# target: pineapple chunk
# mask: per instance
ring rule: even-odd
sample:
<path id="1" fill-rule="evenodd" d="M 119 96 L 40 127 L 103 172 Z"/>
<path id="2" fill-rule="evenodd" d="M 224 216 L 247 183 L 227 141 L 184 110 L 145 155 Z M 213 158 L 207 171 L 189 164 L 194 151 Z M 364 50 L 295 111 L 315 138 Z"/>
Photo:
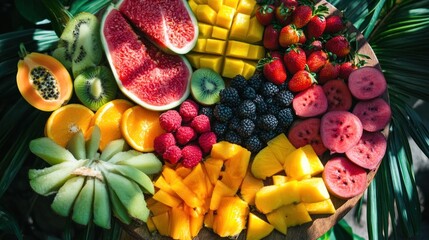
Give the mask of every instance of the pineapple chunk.
<path id="1" fill-rule="evenodd" d="M 254 0 L 240 0 L 240 1 L 237 7 L 237 12 L 245 14 L 250 15 L 252 14 L 254 9 L 255 9 L 256 1 Z"/>
<path id="2" fill-rule="evenodd" d="M 172 190 L 170 185 L 167 182 L 163 176 L 161 176 L 163 175 L 159 176 L 157 180 L 155 181 L 154 186 L 166 192 L 174 197 L 178 197 L 176 193 Z"/>
<path id="3" fill-rule="evenodd" d="M 249 209 L 248 204 L 239 198 L 240 197 L 234 196 L 236 197 L 225 197 L 221 199 L 221 202 L 217 210 L 217 214 L 214 216 L 213 227 L 214 232 L 223 237 L 235 236 L 239 234 L 246 226 L 246 221 L 249 213 Z"/>
<path id="4" fill-rule="evenodd" d="M 222 56 L 218 56 L 206 55 L 205 56 L 200 58 L 199 64 L 200 68 L 209 68 L 213 70 L 218 73 L 220 73 L 223 61 L 223 57 Z"/>
<path id="5" fill-rule="evenodd" d="M 296 203 L 300 201 L 300 194 L 298 184 L 296 180 L 292 180 L 280 185 L 272 185 L 266 186 L 262 188 L 256 193 L 255 200 L 255 204 L 258 210 L 259 210 L 263 213 L 268 213 L 284 205 L 287 205 L 292 203 Z"/>
<path id="6" fill-rule="evenodd" d="M 266 215 L 268 222 L 272 225 L 273 225 L 276 230 L 285 235 L 287 234 L 287 224 L 285 216 L 282 211 L 282 208 L 279 208 L 267 214 Z"/>
<path id="7" fill-rule="evenodd" d="M 290 142 L 284 133 L 281 133 L 274 138 L 270 140 L 267 144 L 271 149 L 279 162 L 283 165 L 287 156 L 291 153 L 296 149 Z"/>
<path id="8" fill-rule="evenodd" d="M 324 170 L 324 166 L 320 159 L 315 152 L 313 148 L 310 144 L 303 146 L 302 148 L 306 155 L 310 164 L 311 172 L 311 176 L 314 176 L 320 173 Z"/>
<path id="9" fill-rule="evenodd" d="M 212 32 L 211 37 L 216 39 L 227 40 L 228 38 L 228 29 L 223 28 L 218 26 L 213 26 L 213 28 Z"/>
<path id="10" fill-rule="evenodd" d="M 284 183 L 285 183 L 290 180 L 287 176 L 283 175 L 276 175 L 272 176 L 274 186 L 275 185 L 280 185 Z"/>
<path id="11" fill-rule="evenodd" d="M 206 44 L 205 52 L 219 55 L 223 54 L 225 50 L 226 45 L 226 41 L 215 39 L 207 39 Z"/>
<path id="12" fill-rule="evenodd" d="M 244 63 L 243 60 L 239 59 L 230 58 L 226 57 L 224 63 L 223 69 L 222 76 L 229 78 L 232 78 L 238 74 L 242 74 L 242 71 L 244 67 Z"/>
<path id="13" fill-rule="evenodd" d="M 172 211 L 168 211 L 158 215 L 154 215 L 152 218 L 152 220 L 156 228 L 159 233 L 160 234 L 164 236 L 169 236 L 170 234 L 169 229 L 170 231 L 170 226 L 169 228 L 170 222 L 170 212 Z"/>
<path id="14" fill-rule="evenodd" d="M 329 193 L 323 180 L 321 177 L 315 177 L 313 178 L 305 179 L 301 181 L 298 183 L 300 191 L 301 199 L 302 202 L 306 202 L 309 203 L 313 202 L 317 202 L 329 199 L 330 197 Z"/>
<path id="15" fill-rule="evenodd" d="M 250 20 L 249 28 L 247 34 L 247 40 L 249 43 L 253 43 L 260 42 L 263 38 L 264 26 L 260 24 L 256 17 L 252 17 Z"/>
<path id="16" fill-rule="evenodd" d="M 287 176 L 288 176 L 294 179 L 299 180 L 310 177 L 311 171 L 310 163 L 309 162 L 306 155 L 302 149 L 303 148 L 298 148 L 287 156 L 285 160 L 284 167 Z"/>
<path id="17" fill-rule="evenodd" d="M 214 25 L 216 22 L 217 16 L 217 12 L 210 7 L 209 5 L 205 4 L 199 4 L 196 10 L 196 16 L 198 21 L 212 25 Z"/>
<path id="18" fill-rule="evenodd" d="M 308 213 L 311 214 L 334 214 L 336 211 L 331 199 L 327 199 L 319 202 L 309 203 L 304 203 L 304 207 L 305 206 Z"/>
<path id="19" fill-rule="evenodd" d="M 212 195 L 209 209 L 212 210 L 217 210 L 223 197 L 231 197 L 235 195 L 236 193 L 236 191 L 235 191 L 222 182 L 223 181 L 218 180 L 215 185 Z"/>
<path id="20" fill-rule="evenodd" d="M 204 219 L 204 215 L 199 215 L 195 217 L 191 216 L 190 219 L 190 231 L 192 238 L 196 237 L 202 228 L 203 227 Z"/>
<path id="21" fill-rule="evenodd" d="M 242 147 L 239 145 L 227 142 L 228 141 L 222 141 L 215 143 L 212 147 L 211 153 L 211 157 L 218 159 L 226 160 L 231 158 L 232 157 L 240 151 Z"/>
<path id="22" fill-rule="evenodd" d="M 216 182 L 219 178 L 221 170 L 223 166 L 223 160 L 210 157 L 204 161 L 204 165 L 206 170 L 207 175 L 211 183 L 211 184 L 215 185 Z"/>
<path id="23" fill-rule="evenodd" d="M 250 205 L 255 205 L 255 196 L 258 191 L 263 187 L 264 187 L 264 184 L 262 180 L 254 177 L 249 170 L 246 174 L 245 178 L 244 178 L 240 188 L 240 194 L 243 200 L 247 202 Z"/>
<path id="24" fill-rule="evenodd" d="M 296 204 L 291 204 L 283 206 L 281 209 L 286 218 L 286 222 L 288 227 L 296 226 L 299 225 L 312 221 L 312 219 L 306 209 L 304 204 L 303 203 L 300 203 Z"/>
<path id="25" fill-rule="evenodd" d="M 216 25 L 227 29 L 230 29 L 235 13 L 235 8 L 226 5 L 222 5 L 220 8 L 220 9 L 217 14 Z"/>
<path id="26" fill-rule="evenodd" d="M 170 212 L 170 220 L 169 229 L 170 235 L 173 239 L 190 240 L 192 239 L 190 229 L 190 216 L 184 211 L 182 207 L 171 208 L 173 209 Z"/>
<path id="27" fill-rule="evenodd" d="M 219 12 L 220 9 L 223 4 L 223 0 L 207 0 L 207 4 L 213 9 L 217 12 Z"/>
<path id="28" fill-rule="evenodd" d="M 199 37 L 202 38 L 208 38 L 212 35 L 213 27 L 213 26 L 208 24 L 202 23 L 198 23 L 199 31 Z"/>
<path id="29" fill-rule="evenodd" d="M 255 157 L 251 165 L 251 171 L 253 175 L 257 178 L 264 179 L 273 175 L 283 170 L 283 167 L 279 162 L 272 151 L 269 147 L 266 147 L 260 151 Z"/>
<path id="30" fill-rule="evenodd" d="M 230 40 L 228 43 L 226 50 L 225 55 L 231 57 L 243 58 L 247 57 L 249 52 L 250 46 L 249 44 L 242 42 Z"/>
<path id="31" fill-rule="evenodd" d="M 246 240 L 258 240 L 263 238 L 269 235 L 274 229 L 274 227 L 270 224 L 266 222 L 254 214 L 249 212 L 248 225 L 246 236 Z"/>

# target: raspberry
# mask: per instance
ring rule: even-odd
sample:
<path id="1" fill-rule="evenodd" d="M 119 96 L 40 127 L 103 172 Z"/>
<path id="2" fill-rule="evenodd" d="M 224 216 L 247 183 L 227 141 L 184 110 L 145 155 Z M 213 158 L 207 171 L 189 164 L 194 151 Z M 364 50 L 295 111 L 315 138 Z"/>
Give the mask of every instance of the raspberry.
<path id="1" fill-rule="evenodd" d="M 187 99 L 180 105 L 179 112 L 184 122 L 188 122 L 198 115 L 199 108 L 198 104 L 193 101 L 194 100 Z"/>
<path id="2" fill-rule="evenodd" d="M 210 152 L 212 148 L 213 144 L 214 144 L 217 142 L 217 138 L 215 133 L 213 132 L 206 132 L 202 134 L 201 134 L 198 140 L 198 142 L 204 154 L 206 154 Z"/>
<path id="3" fill-rule="evenodd" d="M 175 134 L 176 139 L 177 141 L 180 145 L 184 145 L 193 140 L 197 137 L 196 133 L 193 128 L 192 128 L 188 126 L 180 126 L 177 130 Z"/>
<path id="4" fill-rule="evenodd" d="M 167 148 L 171 146 L 176 145 L 176 141 L 173 134 L 171 133 L 163 133 L 155 138 L 154 141 L 154 146 L 155 152 L 157 152 L 159 154 L 163 154 L 166 150 Z"/>
<path id="5" fill-rule="evenodd" d="M 164 160 L 170 162 L 168 163 L 174 164 L 178 162 L 182 157 L 182 150 L 177 145 L 173 145 L 173 146 L 168 147 L 165 152 L 164 152 L 162 157 L 163 157 Z"/>
<path id="6" fill-rule="evenodd" d="M 210 121 L 209 117 L 203 114 L 199 114 L 201 115 L 196 116 L 191 122 L 190 126 L 198 133 L 203 133 L 208 132 L 211 130 Z"/>
<path id="7" fill-rule="evenodd" d="M 161 126 L 165 131 L 169 132 L 173 132 L 178 129 L 177 128 L 181 126 L 182 118 L 179 113 L 175 110 L 168 110 L 160 115 L 159 120 Z"/>
<path id="8" fill-rule="evenodd" d="M 182 162 L 183 166 L 188 167 L 186 168 L 191 168 L 197 165 L 202 159 L 202 151 L 200 147 L 194 144 L 189 144 L 182 149 Z"/>

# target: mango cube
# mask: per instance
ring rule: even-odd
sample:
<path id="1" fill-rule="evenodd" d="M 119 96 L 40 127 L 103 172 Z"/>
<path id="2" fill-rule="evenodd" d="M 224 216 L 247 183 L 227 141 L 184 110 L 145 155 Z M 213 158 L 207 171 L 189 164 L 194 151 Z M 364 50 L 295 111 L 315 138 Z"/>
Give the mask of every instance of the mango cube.
<path id="1" fill-rule="evenodd" d="M 255 0 L 240 0 L 240 1 L 237 7 L 237 12 L 245 14 L 250 15 L 252 14 L 255 8 L 256 2 Z"/>
<path id="2" fill-rule="evenodd" d="M 205 56 L 200 58 L 199 64 L 200 68 L 209 68 L 213 70 L 218 73 L 220 73 L 222 66 L 223 61 L 223 57 L 221 56 L 215 56 L 205 55 Z"/>
<path id="3" fill-rule="evenodd" d="M 235 191 L 222 182 L 223 181 L 218 180 L 216 183 L 214 188 L 213 191 L 210 203 L 210 210 L 216 210 L 219 206 L 223 197 L 231 197 L 235 195 L 236 193 L 236 191 Z"/>
<path id="4" fill-rule="evenodd" d="M 289 140 L 284 133 L 281 133 L 266 143 L 269 146 L 279 162 L 283 165 L 287 156 L 296 149 L 290 142 Z"/>
<path id="5" fill-rule="evenodd" d="M 199 61 L 200 63 L 200 58 L 205 55 L 197 53 L 189 53 L 185 55 L 187 56 L 186 57 L 189 62 L 190 63 L 192 67 L 196 68 L 200 68 Z"/>
<path id="6" fill-rule="evenodd" d="M 198 4 L 197 2 L 193 0 L 189 0 L 188 3 L 190 7 L 190 9 L 193 10 L 191 11 L 195 13 L 197 10 Z"/>
<path id="7" fill-rule="evenodd" d="M 261 46 L 257 45 L 250 44 L 249 47 L 249 51 L 247 56 L 246 57 L 247 59 L 258 60 L 264 57 L 265 55 L 265 48 Z"/>
<path id="8" fill-rule="evenodd" d="M 193 49 L 194 52 L 204 53 L 205 52 L 207 39 L 205 38 L 198 38 L 196 44 Z"/>
<path id="9" fill-rule="evenodd" d="M 236 154 L 227 160 L 226 160 L 224 164 L 225 166 L 225 172 L 229 173 L 233 176 L 244 178 L 246 174 L 251 155 L 251 152 L 249 151 L 245 148 L 241 148 L 241 151 L 240 151 Z"/>
<path id="10" fill-rule="evenodd" d="M 334 214 L 336 211 L 331 199 L 327 199 L 319 202 L 309 203 L 304 203 L 304 205 L 306 209 L 309 214 Z"/>
<path id="11" fill-rule="evenodd" d="M 216 158 L 209 157 L 204 161 L 204 165 L 206 172 L 207 176 L 212 184 L 215 185 L 215 184 L 218 179 L 220 175 L 221 170 L 223 166 L 223 160 L 219 159 L 214 159 Z"/>
<path id="12" fill-rule="evenodd" d="M 285 235 L 287 234 L 287 225 L 286 218 L 281 208 L 278 208 L 271 212 L 266 214 L 267 219 L 270 224 L 274 226 L 275 229 Z"/>
<path id="13" fill-rule="evenodd" d="M 283 170 L 283 167 L 279 162 L 272 151 L 269 147 L 265 147 L 258 153 L 257 154 L 254 159 L 251 166 L 251 171 L 254 176 L 261 179 L 266 179 L 264 178 L 269 177 Z"/>
<path id="14" fill-rule="evenodd" d="M 226 197 L 222 198 L 221 202 L 217 210 L 217 214 L 214 216 L 213 227 L 213 231 L 222 237 L 226 237 L 235 236 L 239 234 L 246 226 L 246 221 L 248 217 L 249 211 L 248 204 L 236 196 L 232 197 Z"/>
<path id="15" fill-rule="evenodd" d="M 158 233 L 164 236 L 169 236 L 170 234 L 169 229 L 171 228 L 169 227 L 170 221 L 170 211 L 157 215 L 152 216 L 152 220 L 155 226 L 158 231 Z"/>
<path id="16" fill-rule="evenodd" d="M 330 196 L 325 184 L 324 183 L 323 179 L 319 177 L 313 177 L 315 178 L 304 179 L 300 181 L 298 183 L 300 191 L 301 199 L 302 202 L 317 202 L 325 200 L 330 198 Z"/>
<path id="17" fill-rule="evenodd" d="M 229 33 L 228 29 L 223 28 L 218 26 L 213 26 L 213 28 L 212 32 L 211 37 L 216 39 L 227 40 L 228 38 L 228 33 Z"/>
<path id="18" fill-rule="evenodd" d="M 241 13 L 237 13 L 232 23 L 230 34 L 230 39 L 243 40 L 245 40 L 247 35 L 247 32 L 249 28 L 250 24 L 250 16 L 246 14 Z"/>
<path id="19" fill-rule="evenodd" d="M 205 4 L 199 4 L 196 10 L 196 16 L 198 21 L 201 22 L 213 25 L 216 23 L 217 16 L 217 12 L 210 7 L 209 5 Z"/>
<path id="20" fill-rule="evenodd" d="M 320 173 L 324 170 L 324 166 L 317 154 L 315 152 L 313 148 L 310 144 L 303 146 L 302 148 L 305 153 L 310 164 L 311 172 L 311 176 L 314 176 Z"/>
<path id="21" fill-rule="evenodd" d="M 174 239 L 192 239 L 190 231 L 190 216 L 182 209 L 184 208 L 173 208 L 170 212 L 170 222 L 169 227 L 170 236 Z"/>
<path id="22" fill-rule="evenodd" d="M 182 202 L 181 198 L 175 197 L 162 190 L 158 190 L 158 192 L 157 190 L 153 196 L 153 200 L 154 199 L 170 207 L 175 207 L 179 206 Z"/>
<path id="23" fill-rule="evenodd" d="M 248 61 L 244 61 L 244 67 L 242 73 L 243 76 L 247 79 L 249 79 L 252 75 L 253 77 L 255 70 L 256 72 L 256 67 L 257 63 L 256 62 Z"/>
<path id="24" fill-rule="evenodd" d="M 284 175 L 274 175 L 273 177 L 272 175 L 273 184 L 276 185 L 280 185 L 285 183 L 291 179 Z"/>
<path id="25" fill-rule="evenodd" d="M 199 37 L 202 38 L 209 38 L 212 34 L 213 26 L 205 23 L 198 23 L 199 31 Z"/>
<path id="26" fill-rule="evenodd" d="M 256 193 L 255 200 L 255 204 L 258 210 L 259 210 L 263 213 L 268 213 L 284 205 L 295 203 L 300 201 L 300 194 L 297 182 L 296 180 L 292 180 L 280 185 L 269 185 L 262 188 Z"/>
<path id="27" fill-rule="evenodd" d="M 230 40 L 228 43 L 225 54 L 226 56 L 233 57 L 243 58 L 247 57 L 249 51 L 250 45 L 246 43 L 243 42 Z"/>
<path id="28" fill-rule="evenodd" d="M 219 55 L 223 54 L 224 51 L 226 46 L 226 41 L 215 39 L 207 39 L 206 44 L 205 52 Z"/>
<path id="29" fill-rule="evenodd" d="M 227 6 L 229 6 L 235 9 L 237 8 L 239 0 L 224 0 L 223 4 Z"/>
<path id="30" fill-rule="evenodd" d="M 254 214 L 253 213 L 249 213 L 248 224 L 246 238 L 246 240 L 258 240 L 263 238 L 269 235 L 274 229 L 274 227 L 270 224 L 266 222 Z"/>
<path id="31" fill-rule="evenodd" d="M 224 28 L 229 29 L 231 26 L 235 13 L 235 8 L 226 5 L 222 5 L 220 9 L 217 14 L 216 25 Z"/>
<path id="32" fill-rule="evenodd" d="M 287 156 L 284 163 L 284 168 L 287 176 L 289 176 L 294 179 L 299 180 L 310 177 L 311 171 L 311 167 L 306 155 L 302 149 L 303 148 L 298 148 Z"/>
<path id="33" fill-rule="evenodd" d="M 207 4 L 214 10 L 217 12 L 219 12 L 220 9 L 223 4 L 223 0 L 207 0 Z"/>
<path id="34" fill-rule="evenodd" d="M 243 60 L 226 57 L 224 61 L 222 76 L 229 78 L 232 78 L 239 74 L 242 74 L 242 71 L 244 67 L 244 63 Z"/>
<path id="35" fill-rule="evenodd" d="M 312 221 L 311 217 L 307 211 L 304 204 L 303 203 L 300 203 L 296 204 L 291 204 L 283 206 L 281 209 L 286 218 L 286 223 L 288 227 L 296 226 L 299 225 Z"/>
<path id="36" fill-rule="evenodd" d="M 256 17 L 252 17 L 250 20 L 249 28 L 247 34 L 247 41 L 251 43 L 255 43 L 261 41 L 263 38 L 264 26 L 260 24 Z"/>
<path id="37" fill-rule="evenodd" d="M 235 155 L 240 151 L 241 151 L 242 147 L 239 145 L 227 142 L 228 141 L 222 141 L 215 143 L 212 147 L 211 153 L 211 157 L 218 159 L 226 160 L 229 159 Z"/>
<path id="38" fill-rule="evenodd" d="M 256 178 L 252 175 L 250 171 L 247 171 L 246 175 L 243 180 L 240 187 L 240 194 L 244 201 L 245 201 L 250 205 L 255 205 L 255 198 L 256 194 L 264 185 L 263 181 L 260 179 Z"/>

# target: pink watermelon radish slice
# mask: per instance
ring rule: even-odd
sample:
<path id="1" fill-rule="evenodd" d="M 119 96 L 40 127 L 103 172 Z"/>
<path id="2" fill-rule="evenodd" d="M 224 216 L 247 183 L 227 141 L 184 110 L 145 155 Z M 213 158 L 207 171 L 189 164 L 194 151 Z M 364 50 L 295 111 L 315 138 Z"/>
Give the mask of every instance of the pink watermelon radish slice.
<path id="1" fill-rule="evenodd" d="M 328 107 L 328 102 L 322 87 L 319 85 L 314 85 L 309 88 L 297 94 L 294 98 L 292 104 L 294 110 L 297 116 L 304 117 L 314 117 L 320 115 L 326 111 Z"/>
<path id="2" fill-rule="evenodd" d="M 292 125 L 288 133 L 288 138 L 293 146 L 297 148 L 302 147 L 308 144 L 312 146 L 317 155 L 322 155 L 327 149 L 323 144 L 321 139 L 320 132 L 320 126 L 321 120 L 318 118 L 310 118 L 297 122 Z"/>
<path id="3" fill-rule="evenodd" d="M 150 39 L 154 43 L 163 50 L 169 50 L 178 54 L 184 54 L 189 52 L 196 44 L 198 36 L 198 25 L 195 17 L 186 0 L 122 0 L 116 5 L 120 12 L 124 14 L 128 20 Z"/>
<path id="4" fill-rule="evenodd" d="M 359 68 L 353 71 L 349 76 L 348 80 L 348 84 L 351 94 L 355 97 L 360 100 L 367 100 L 375 98 L 381 96 L 385 91 L 387 87 L 387 83 L 382 72 L 378 69 L 370 66 Z"/>
<path id="5" fill-rule="evenodd" d="M 364 130 L 372 132 L 379 131 L 383 129 L 389 122 L 391 118 L 391 111 L 390 107 L 386 101 L 381 98 L 376 98 L 371 100 L 365 101 L 361 101 L 356 104 L 352 112 L 361 120 Z"/>
<path id="6" fill-rule="evenodd" d="M 161 111 L 176 107 L 188 97 L 190 92 L 190 81 L 192 69 L 188 61 L 182 55 L 173 55 L 165 53 L 145 39 L 138 36 L 119 11 L 110 6 L 106 11 L 102 19 L 101 28 L 102 42 L 106 55 L 121 91 L 132 100 L 138 104 L 144 107 L 152 110 Z"/>
<path id="7" fill-rule="evenodd" d="M 342 110 L 346 111 L 350 109 L 352 105 L 352 96 L 349 90 L 347 85 L 343 80 L 339 79 L 333 79 L 335 80 L 330 80 L 326 82 L 323 86 L 323 89 L 328 100 L 328 110 L 326 111 L 331 111 Z"/>
<path id="8" fill-rule="evenodd" d="M 367 184 L 367 174 L 365 170 L 357 165 L 353 163 L 348 159 L 344 157 L 335 157 L 327 161 L 323 172 L 322 177 L 329 192 L 335 196 L 342 199 L 348 199 L 363 193 L 366 188 Z"/>
<path id="9" fill-rule="evenodd" d="M 346 156 L 353 162 L 358 165 L 364 168 L 371 170 L 375 169 L 378 166 L 386 152 L 387 144 L 386 138 L 384 136 L 381 132 L 368 132 L 364 131 L 362 137 L 358 143 L 352 148 L 345 152 Z"/>

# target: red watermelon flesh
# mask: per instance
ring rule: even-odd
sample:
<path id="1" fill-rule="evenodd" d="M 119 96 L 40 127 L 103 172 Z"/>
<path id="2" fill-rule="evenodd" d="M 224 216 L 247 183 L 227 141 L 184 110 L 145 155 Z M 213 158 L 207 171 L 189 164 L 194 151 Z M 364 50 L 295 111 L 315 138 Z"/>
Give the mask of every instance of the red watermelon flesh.
<path id="1" fill-rule="evenodd" d="M 178 54 L 184 54 L 190 51 L 195 46 L 198 35 L 198 28 L 197 21 L 192 11 L 189 7 L 185 0 L 122 0 L 118 5 L 119 11 L 125 15 L 127 19 L 157 45 L 164 49 L 166 48 Z"/>
<path id="2" fill-rule="evenodd" d="M 181 103 L 189 96 L 190 88 L 190 79 L 192 70 L 188 62 L 184 57 L 177 55 L 171 55 L 164 52 L 148 41 L 138 36 L 119 11 L 109 6 L 104 16 L 102 22 L 102 40 L 106 54 L 119 86 L 122 92 L 138 104 L 149 109 L 160 111 L 173 108 Z"/>

